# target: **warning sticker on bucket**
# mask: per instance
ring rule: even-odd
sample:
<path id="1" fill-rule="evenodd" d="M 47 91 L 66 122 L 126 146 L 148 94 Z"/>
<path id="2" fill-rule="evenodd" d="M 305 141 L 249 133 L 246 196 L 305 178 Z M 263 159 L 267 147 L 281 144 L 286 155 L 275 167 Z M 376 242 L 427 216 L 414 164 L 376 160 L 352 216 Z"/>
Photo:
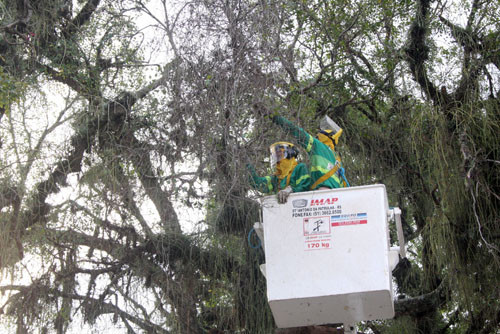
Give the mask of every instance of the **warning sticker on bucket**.
<path id="1" fill-rule="evenodd" d="M 331 237 L 331 233 L 330 216 L 320 216 L 322 217 L 307 218 L 303 219 L 304 236 L 305 238 L 304 240 L 305 250 L 311 250 L 330 249 L 332 246 Z"/>
<path id="2" fill-rule="evenodd" d="M 336 226 L 356 225 L 363 224 L 367 224 L 368 220 L 368 217 L 366 212 L 362 213 L 346 214 L 331 216 L 331 226 L 335 227 Z"/>

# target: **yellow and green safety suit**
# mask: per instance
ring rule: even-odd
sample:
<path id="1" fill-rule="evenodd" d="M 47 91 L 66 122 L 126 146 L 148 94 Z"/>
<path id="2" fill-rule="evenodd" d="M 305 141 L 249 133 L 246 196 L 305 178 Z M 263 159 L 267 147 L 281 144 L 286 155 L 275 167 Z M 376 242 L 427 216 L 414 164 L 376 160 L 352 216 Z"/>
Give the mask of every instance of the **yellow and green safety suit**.
<path id="1" fill-rule="evenodd" d="M 257 174 L 253 165 L 247 163 L 247 169 L 249 170 L 251 179 L 250 180 L 253 187 L 263 193 L 275 193 L 286 188 L 287 186 L 291 186 L 293 192 L 298 192 L 309 191 L 311 184 L 311 179 L 307 167 L 304 163 L 300 163 L 295 166 L 292 172 L 280 180 L 276 175 L 267 176 L 261 177 Z"/>
<path id="2" fill-rule="evenodd" d="M 334 188 L 340 188 L 346 186 L 346 182 L 342 179 L 346 177 L 340 174 L 344 172 L 340 158 L 336 152 L 331 150 L 330 148 L 319 140 L 308 133 L 303 129 L 297 126 L 282 116 L 277 115 L 272 118 L 273 122 L 281 127 L 286 131 L 292 134 L 296 139 L 298 144 L 304 148 L 309 155 L 311 165 L 310 169 L 311 183 L 311 191 L 321 187 Z M 335 167 L 335 172 L 324 180 L 319 180 L 325 175 L 329 173 Z"/>

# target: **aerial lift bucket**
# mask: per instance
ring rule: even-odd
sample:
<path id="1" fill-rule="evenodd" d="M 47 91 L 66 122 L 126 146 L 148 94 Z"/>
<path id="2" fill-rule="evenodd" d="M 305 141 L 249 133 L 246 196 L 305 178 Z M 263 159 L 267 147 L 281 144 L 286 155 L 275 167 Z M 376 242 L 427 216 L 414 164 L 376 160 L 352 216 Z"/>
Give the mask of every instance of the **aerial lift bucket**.
<path id="1" fill-rule="evenodd" d="M 261 198 L 263 224 L 255 223 L 255 228 L 262 241 L 266 262 L 261 268 L 266 278 L 268 301 L 276 323 L 279 328 L 341 323 L 350 328 L 359 321 L 392 318 L 394 314 L 392 271 L 400 257 L 405 257 L 403 234 L 401 229 L 400 212 L 399 208 L 389 209 L 385 185 L 363 186 L 291 194 L 286 204 L 278 204 L 274 195 Z M 390 247 L 388 220 L 395 217 L 398 230 L 399 247 Z"/>

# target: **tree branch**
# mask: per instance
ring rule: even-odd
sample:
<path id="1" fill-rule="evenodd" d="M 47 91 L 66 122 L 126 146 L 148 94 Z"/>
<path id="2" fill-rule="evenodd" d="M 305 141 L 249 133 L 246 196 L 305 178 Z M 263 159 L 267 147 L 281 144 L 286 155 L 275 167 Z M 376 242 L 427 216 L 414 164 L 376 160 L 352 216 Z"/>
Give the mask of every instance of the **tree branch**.
<path id="1" fill-rule="evenodd" d="M 97 8 L 101 0 L 89 0 L 84 6 L 78 14 L 70 23 L 67 28 L 63 35 L 67 38 L 71 37 L 75 33 L 77 32 L 79 28 L 89 21 L 91 17 Z"/>
<path id="2" fill-rule="evenodd" d="M 35 187 L 36 191 L 29 202 L 32 203 L 30 208 L 21 213 L 21 225 L 16 228 L 23 234 L 23 230 L 43 222 L 52 207 L 46 201 L 49 195 L 59 192 L 59 185 L 65 185 L 67 176 L 72 173 L 77 173 L 81 171 L 83 157 L 85 152 L 89 150 L 94 144 L 93 140 L 98 132 L 109 127 L 114 128 L 120 128 L 123 124 L 126 115 L 136 102 L 161 85 L 167 80 L 167 69 L 171 68 L 167 66 L 162 76 L 158 79 L 138 90 L 134 92 L 128 92 L 120 96 L 115 101 L 109 101 L 78 131 L 72 136 L 70 140 L 72 148 L 66 156 L 60 159 L 47 179 L 38 183 Z M 151 166 L 150 164 L 146 174 L 142 175 L 143 179 L 151 183 L 146 183 L 145 189 L 149 189 L 150 194 L 154 195 L 152 186 L 161 189 L 158 183 L 153 184 L 148 180 L 146 175 L 153 175 Z M 172 220 L 170 216 L 163 216 L 170 218 L 164 221 L 169 222 L 175 226 L 175 230 L 180 232 L 180 228 L 176 217 Z M 145 160 L 137 157 L 136 165 L 146 170 Z M 66 83 L 78 89 L 82 89 L 79 84 L 70 79 Z M 163 210 L 168 210 L 171 206 L 162 207 L 163 204 L 169 204 L 162 201 L 157 201 Z M 57 72 L 47 67 L 48 71 L 55 76 L 57 76 Z M 161 197 L 155 196 L 151 199 L 158 199 Z M 97 105 L 98 101 L 92 101 Z M 172 208 L 170 212 L 175 212 Z"/>
<path id="3" fill-rule="evenodd" d="M 429 9 L 431 1 L 429 0 L 418 0 L 416 7 L 416 13 L 410 28 L 407 45 L 405 49 L 406 57 L 415 80 L 420 86 L 429 99 L 433 101 L 435 105 L 439 105 L 442 100 L 434 84 L 430 81 L 425 66 L 425 61 L 427 61 L 429 57 L 429 49 L 426 43 L 426 36 L 428 32 L 428 24 L 427 22 Z"/>
<path id="4" fill-rule="evenodd" d="M 25 27 L 31 19 L 31 18 L 33 11 L 32 7 L 29 1 L 30 0 L 23 0 L 23 15 L 13 22 L 12 22 L 1 27 L 0 26 L 0 30 L 11 31 L 11 32 L 16 31 L 18 31 L 14 28 L 19 25 Z M 17 9 L 20 10 L 20 8 Z"/>
<path id="5" fill-rule="evenodd" d="M 433 311 L 445 301 L 445 297 L 443 295 L 443 283 L 438 288 L 426 294 L 421 295 L 416 297 L 412 297 L 396 300 L 394 305 L 395 307 L 395 318 L 406 315 L 415 316 L 427 313 L 430 311 Z"/>
<path id="6" fill-rule="evenodd" d="M 465 72 L 456 91 L 455 99 L 462 101 L 465 96 L 465 92 L 469 86 L 474 83 L 485 67 L 489 63 L 493 63 L 496 67 L 500 69 L 500 51 L 498 47 L 495 50 L 495 45 L 488 45 L 492 43 L 485 42 L 484 38 L 473 32 L 471 27 L 463 28 L 452 23 L 444 17 L 440 16 L 440 21 L 450 29 L 452 35 L 458 43 L 468 51 L 465 55 L 469 54 L 465 62 L 466 64 Z M 470 52 L 481 55 L 482 61 L 471 59 Z"/>
<path id="7" fill-rule="evenodd" d="M 155 176 L 154 169 L 150 159 L 150 152 L 142 146 L 139 140 L 129 131 L 126 137 L 127 148 L 131 149 L 128 156 L 131 160 L 138 172 L 138 176 L 144 189 L 154 204 L 160 216 L 161 222 L 167 232 L 182 233 L 177 215 L 172 203 L 169 198 L 169 194 L 162 190 L 159 178 Z"/>
<path id="8" fill-rule="evenodd" d="M 83 96 L 87 97 L 89 93 L 85 86 L 84 86 L 79 82 L 72 77 L 59 72 L 51 67 L 47 65 L 41 63 L 37 61 L 37 67 L 47 74 L 53 81 L 59 82 L 68 86 L 78 93 L 83 95 Z"/>
<path id="9" fill-rule="evenodd" d="M 56 297 L 61 298 L 68 298 L 75 301 L 81 301 L 86 314 L 85 317 L 87 321 L 92 322 L 98 317 L 105 314 L 117 314 L 138 326 L 139 327 L 149 333 L 162 333 L 167 334 L 172 333 L 160 326 L 149 321 L 140 319 L 122 310 L 117 306 L 113 304 L 105 302 L 103 300 L 80 295 L 73 293 L 64 292 L 41 284 L 38 282 L 31 286 L 15 285 L 8 285 L 0 286 L 0 290 L 1 292 L 16 290 L 20 292 L 12 297 L 16 299 L 23 298 L 32 298 L 33 295 L 39 298 L 52 298 Z M 34 290 L 36 290 L 36 294 L 30 293 Z"/>
<path id="10" fill-rule="evenodd" d="M 2 185 L 0 191 L 0 209 L 1 209 L 5 207 L 13 205 L 13 203 L 19 200 L 19 197 L 17 192 L 16 187 L 15 187 L 11 185 Z"/>
<path id="11" fill-rule="evenodd" d="M 167 233 L 155 236 L 135 245 L 131 244 L 125 245 L 116 240 L 99 238 L 71 230 L 61 231 L 45 228 L 44 230 L 50 240 L 58 244 L 76 244 L 83 246 L 92 247 L 99 250 L 104 251 L 114 258 L 119 261 L 126 259 L 131 263 L 135 263 L 134 260 L 138 263 L 149 263 L 152 265 L 164 265 L 178 261 L 193 265 L 204 274 L 214 279 L 218 279 L 230 276 L 234 272 L 243 271 L 241 265 L 237 259 L 233 257 L 226 250 L 215 247 L 209 249 L 205 249 L 193 243 L 192 239 L 182 234 L 177 234 Z"/>

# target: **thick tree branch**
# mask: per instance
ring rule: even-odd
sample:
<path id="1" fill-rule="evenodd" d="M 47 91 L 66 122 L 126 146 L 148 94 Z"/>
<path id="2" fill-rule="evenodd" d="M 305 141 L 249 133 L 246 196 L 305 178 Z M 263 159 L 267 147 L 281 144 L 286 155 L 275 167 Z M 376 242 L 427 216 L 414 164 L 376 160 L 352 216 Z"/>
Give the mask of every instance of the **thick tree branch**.
<path id="1" fill-rule="evenodd" d="M 417 0 L 416 13 L 410 28 L 407 45 L 405 50 L 406 54 L 406 58 L 408 62 L 415 81 L 419 84 L 421 89 L 422 89 L 429 99 L 433 101 L 435 105 L 439 105 L 442 101 L 438 90 L 433 83 L 429 79 L 425 65 L 425 63 L 429 58 L 429 49 L 426 43 L 426 37 L 428 33 L 428 14 L 431 1 L 429 0 Z"/>
<path id="2" fill-rule="evenodd" d="M 445 297 L 443 294 L 443 283 L 438 288 L 426 294 L 421 295 L 416 297 L 412 297 L 396 300 L 394 305 L 395 307 L 395 317 L 398 317 L 406 315 L 417 316 L 431 312 L 432 312 L 437 308 L 445 301 Z"/>
<path id="3" fill-rule="evenodd" d="M 43 64 L 39 62 L 36 62 L 37 66 L 50 77 L 53 81 L 59 82 L 68 86 L 78 93 L 84 96 L 88 96 L 89 93 L 86 87 L 76 80 L 71 76 L 68 76 L 54 69 L 47 65 Z"/>
<path id="4" fill-rule="evenodd" d="M 442 16 L 440 16 L 440 21 L 447 26 L 450 30 L 452 35 L 461 46 L 467 47 L 474 51 L 479 52 L 483 49 L 481 38 L 475 34 L 471 31 L 467 31 L 466 29 L 456 25 L 452 23 L 448 20 Z"/>
<path id="5" fill-rule="evenodd" d="M 19 197 L 17 191 L 15 187 L 11 185 L 2 185 L 0 191 L 0 209 L 12 205 L 19 200 Z"/>
<path id="6" fill-rule="evenodd" d="M 150 154 L 149 150 L 145 149 L 134 135 L 129 132 L 126 138 L 127 148 L 131 151 L 128 156 L 131 160 L 138 172 L 138 176 L 144 189 L 154 204 L 160 216 L 161 222 L 167 231 L 172 233 L 181 233 L 181 230 L 177 214 L 168 194 L 162 190 L 160 179 L 155 176 L 154 169 L 150 159 Z"/>
<path id="7" fill-rule="evenodd" d="M 195 244 L 190 237 L 180 234 L 173 234 L 169 233 L 158 235 L 152 238 L 144 240 L 144 243 L 129 243 L 125 244 L 117 240 L 105 239 L 70 230 L 64 231 L 55 230 L 44 228 L 50 240 L 58 244 L 77 244 L 83 246 L 92 247 L 107 253 L 118 261 L 127 260 L 134 260 L 138 263 L 149 263 L 156 265 L 164 265 L 180 261 L 194 266 L 204 274 L 214 279 L 218 279 L 230 276 L 233 273 L 243 270 L 238 260 L 231 256 L 231 254 L 224 249 L 215 248 L 205 249 Z M 124 232 L 132 233 L 128 230 Z M 138 236 L 136 240 L 140 240 Z"/>
<path id="8" fill-rule="evenodd" d="M 176 59 L 167 64 L 164 69 L 160 77 L 134 92 L 125 92 L 115 99 L 116 103 L 121 106 L 128 110 L 138 101 L 145 97 L 151 92 L 157 88 L 163 85 L 167 82 L 171 70 L 175 70 L 180 64 L 180 60 Z"/>
<path id="9" fill-rule="evenodd" d="M 444 17 L 440 16 L 440 21 L 450 29 L 452 35 L 458 43 L 467 50 L 466 55 L 467 55 L 465 72 L 457 89 L 456 99 L 463 100 L 464 93 L 467 89 L 478 77 L 482 72 L 485 66 L 490 63 L 494 64 L 500 70 L 500 45 L 489 42 L 495 40 L 495 35 L 498 36 L 498 33 L 493 33 L 487 40 L 473 31 L 471 27 L 463 28 L 452 23 Z M 469 56 L 471 53 L 481 55 L 482 59 L 481 61 L 476 60 Z"/>
<path id="10" fill-rule="evenodd" d="M 21 214 L 22 228 L 23 230 L 39 223 L 44 220 L 50 209 L 50 205 L 46 201 L 47 197 L 51 194 L 58 192 L 60 185 L 65 185 L 67 176 L 71 173 L 76 173 L 81 171 L 81 165 L 84 153 L 88 148 L 87 139 L 85 134 L 85 140 L 74 136 L 72 140 L 72 149 L 65 158 L 61 159 L 57 164 L 46 180 L 39 183 L 35 186 L 36 191 L 31 200 L 32 205 L 30 209 Z"/>
<path id="11" fill-rule="evenodd" d="M 75 18 L 69 24 L 67 29 L 64 33 L 65 37 L 68 38 L 78 31 L 84 24 L 88 22 L 95 11 L 101 0 L 89 0 L 84 6 Z"/>

